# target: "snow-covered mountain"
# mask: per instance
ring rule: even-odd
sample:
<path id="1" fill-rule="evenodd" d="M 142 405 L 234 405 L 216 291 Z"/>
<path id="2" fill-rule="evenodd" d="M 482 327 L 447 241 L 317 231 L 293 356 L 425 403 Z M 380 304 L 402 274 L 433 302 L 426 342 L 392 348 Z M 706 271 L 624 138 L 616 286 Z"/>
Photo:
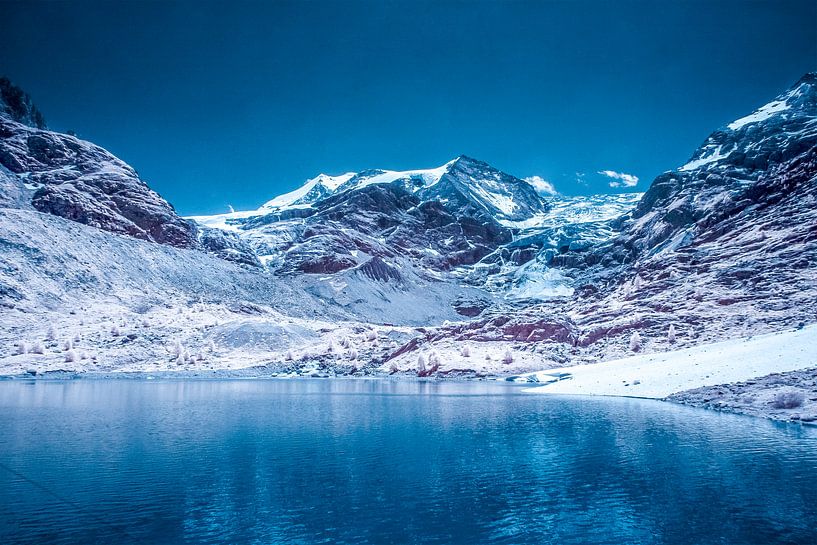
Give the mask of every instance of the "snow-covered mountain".
<path id="1" fill-rule="evenodd" d="M 571 294 L 570 280 L 548 267 L 551 260 L 566 249 L 584 250 L 613 236 L 613 221 L 634 207 L 641 194 L 580 197 L 541 197 L 528 182 L 502 172 L 481 161 L 461 156 L 438 168 L 407 171 L 370 170 L 334 176 L 323 174 L 307 181 L 301 188 L 271 200 L 257 210 L 190 218 L 207 227 L 233 230 L 249 243 L 271 270 L 280 273 L 305 273 L 334 274 L 364 266 L 375 258 L 379 268 L 390 267 L 389 279 L 399 283 L 402 272 L 412 269 L 416 275 L 442 279 L 449 271 L 464 282 L 510 298 L 546 298 Z"/>
<path id="2" fill-rule="evenodd" d="M 5 79 L 0 79 L 0 167 L 8 190 L 4 190 L 2 200 L 9 200 L 12 193 L 17 204 L 115 233 L 181 248 L 195 248 L 214 253 L 222 258 L 252 265 L 259 264 L 254 255 L 238 237 L 218 231 L 201 228 L 196 224 L 180 217 L 169 203 L 154 191 L 141 179 L 133 168 L 99 146 L 71 135 L 47 130 L 44 118 L 25 93 Z"/>
<path id="3" fill-rule="evenodd" d="M 627 337 L 636 331 L 656 349 L 669 348 L 667 337 L 670 324 L 684 342 L 699 343 L 774 331 L 815 322 L 817 303 L 817 74 L 808 74 L 772 102 L 712 133 L 684 166 L 658 176 L 632 211 L 615 221 L 612 236 L 577 252 L 569 246 L 546 263 L 570 280 L 576 291 L 562 311 L 571 317 L 575 343 L 607 358 L 628 353 Z M 515 314 L 512 321 L 523 332 L 541 324 L 543 305 L 532 305 Z"/>
<path id="4" fill-rule="evenodd" d="M 202 366 L 166 347 L 180 344 L 201 351 L 213 340 L 218 360 L 237 367 L 263 361 L 266 369 L 348 373 L 413 372 L 419 352 L 442 355 L 441 374 L 520 372 L 626 356 L 633 351 L 662 351 L 813 323 L 817 306 L 817 75 L 809 74 L 772 102 L 714 132 L 684 165 L 658 176 L 645 194 L 542 198 L 529 183 L 465 156 L 434 169 L 408 171 L 370 170 L 333 176 L 323 174 L 253 210 L 184 220 L 126 164 L 92 143 L 45 129 L 45 121 L 22 91 L 0 81 L 0 348 L 0 368 L 21 370 L 33 360 L 39 368 L 58 369 L 73 365 L 53 341 L 42 357 L 13 354 L 9 347 L 28 331 L 45 332 L 50 323 L 77 336 L 101 357 L 96 369 L 146 368 L 157 369 L 198 369 Z M 463 343 L 480 343 L 484 358 L 460 356 Z M 99 333 L 114 323 L 133 330 L 134 337 Z M 498 360 L 506 350 L 513 351 L 513 365 Z"/>

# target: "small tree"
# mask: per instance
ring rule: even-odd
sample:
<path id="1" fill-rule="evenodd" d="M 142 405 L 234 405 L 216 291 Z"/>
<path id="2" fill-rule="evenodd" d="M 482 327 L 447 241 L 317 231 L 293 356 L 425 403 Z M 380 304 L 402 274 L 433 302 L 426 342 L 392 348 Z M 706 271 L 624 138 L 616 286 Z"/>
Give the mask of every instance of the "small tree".
<path id="1" fill-rule="evenodd" d="M 16 350 L 15 351 L 17 355 L 23 355 L 28 353 L 28 349 L 27 345 L 25 341 L 19 341 L 16 346 Z"/>
<path id="2" fill-rule="evenodd" d="M 492 359 L 490 353 L 486 353 L 485 355 L 485 359 L 486 361 L 490 361 Z"/>
<path id="3" fill-rule="evenodd" d="M 441 364 L 440 361 L 440 356 L 436 351 L 431 353 L 429 357 L 429 367 L 427 370 L 427 376 L 437 372 Z"/>
<path id="4" fill-rule="evenodd" d="M 466 357 L 467 358 L 471 356 L 471 354 L 470 349 L 468 345 L 463 345 L 460 351 L 462 357 Z"/>
<path id="5" fill-rule="evenodd" d="M 418 375 L 422 376 L 425 374 L 426 370 L 426 361 L 425 357 L 421 354 L 418 355 L 417 364 Z"/>
<path id="6" fill-rule="evenodd" d="M 78 333 L 74 335 L 73 341 L 74 343 L 78 343 L 81 341 L 81 337 L 79 333 Z"/>
<path id="7" fill-rule="evenodd" d="M 65 362 L 72 363 L 77 361 L 77 356 L 76 352 L 72 349 L 67 351 L 66 351 L 64 356 L 65 360 Z"/>
<path id="8" fill-rule="evenodd" d="M 209 340 L 208 343 L 208 349 L 210 353 L 214 353 L 216 350 L 216 346 L 213 340 Z"/>
<path id="9" fill-rule="evenodd" d="M 631 336 L 629 344 L 630 350 L 636 352 L 640 350 L 642 346 L 641 338 L 638 332 L 635 330 Z"/>
<path id="10" fill-rule="evenodd" d="M 636 274 L 632 282 L 633 291 L 636 292 L 640 291 L 643 283 L 641 278 L 639 274 Z"/>
<path id="11" fill-rule="evenodd" d="M 669 343 L 675 343 L 676 341 L 676 333 L 675 329 L 674 324 L 669 325 L 668 335 L 668 339 Z"/>
<path id="12" fill-rule="evenodd" d="M 74 348 L 73 343 L 73 341 L 69 338 L 64 342 L 63 346 L 63 350 L 66 351 L 72 350 Z"/>
<path id="13" fill-rule="evenodd" d="M 507 348 L 503 356 L 502 362 L 507 365 L 513 363 L 514 359 L 513 353 L 512 352 L 510 348 Z"/>
<path id="14" fill-rule="evenodd" d="M 341 338 L 340 345 L 341 347 L 346 348 L 348 349 L 350 346 L 350 341 L 348 337 L 345 336 Z"/>
<path id="15" fill-rule="evenodd" d="M 348 352 L 348 356 L 350 360 L 357 360 L 358 358 L 358 352 L 356 348 L 352 347 L 353 348 L 350 348 Z"/>
<path id="16" fill-rule="evenodd" d="M 293 353 L 292 350 L 287 350 L 286 354 L 285 355 L 285 361 L 293 361 L 295 358 Z"/>
<path id="17" fill-rule="evenodd" d="M 45 350 L 44 346 L 42 342 L 42 341 L 37 340 L 34 344 L 31 350 L 32 353 L 39 354 L 44 354 Z"/>
<path id="18" fill-rule="evenodd" d="M 366 334 L 366 339 L 369 341 L 375 341 L 377 338 L 377 332 L 374 330 L 368 330 Z"/>
<path id="19" fill-rule="evenodd" d="M 53 325 L 50 325 L 47 331 L 46 336 L 46 340 L 51 341 L 57 340 L 56 339 L 56 331 Z"/>
<path id="20" fill-rule="evenodd" d="M 117 337 L 121 335 L 121 334 L 120 330 L 118 326 L 114 325 L 111 329 L 111 335 L 115 337 Z"/>

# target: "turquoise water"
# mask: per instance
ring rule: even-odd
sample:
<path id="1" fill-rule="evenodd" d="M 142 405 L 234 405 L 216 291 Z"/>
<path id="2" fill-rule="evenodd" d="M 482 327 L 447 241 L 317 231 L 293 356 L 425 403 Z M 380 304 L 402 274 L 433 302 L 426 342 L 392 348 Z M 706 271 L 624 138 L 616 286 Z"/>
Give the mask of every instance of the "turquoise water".
<path id="1" fill-rule="evenodd" d="M 491 383 L 438 383 L 349 380 L 115 381 L 82 380 L 61 382 L 0 381 L 0 543 L 50 544 L 209 543 L 452 543 L 567 544 L 576 543 L 817 544 L 817 430 L 642 400 L 525 395 L 517 386 Z"/>

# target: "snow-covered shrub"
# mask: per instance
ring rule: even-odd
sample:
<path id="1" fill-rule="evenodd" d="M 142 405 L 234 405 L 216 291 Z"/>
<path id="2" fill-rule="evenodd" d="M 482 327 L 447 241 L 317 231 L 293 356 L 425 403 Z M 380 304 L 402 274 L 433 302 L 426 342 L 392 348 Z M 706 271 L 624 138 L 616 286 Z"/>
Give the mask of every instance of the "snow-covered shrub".
<path id="1" fill-rule="evenodd" d="M 375 341 L 377 338 L 377 332 L 374 330 L 368 330 L 366 333 L 366 340 L 371 341 Z"/>
<path id="2" fill-rule="evenodd" d="M 46 340 L 50 341 L 54 341 L 56 338 L 56 331 L 53 325 L 52 325 L 48 328 L 46 336 Z"/>
<path id="3" fill-rule="evenodd" d="M 44 354 L 45 350 L 45 348 L 42 342 L 40 341 L 36 341 L 33 345 L 31 349 L 31 353 L 38 354 Z"/>
<path id="4" fill-rule="evenodd" d="M 673 324 L 672 323 L 669 327 L 668 334 L 668 342 L 673 343 L 677 342 L 676 341 L 676 333 L 675 328 Z"/>
<path id="5" fill-rule="evenodd" d="M 505 352 L 503 356 L 502 363 L 506 364 L 510 364 L 514 362 L 514 357 L 512 352 L 510 348 L 505 350 Z"/>
<path id="6" fill-rule="evenodd" d="M 173 344 L 171 348 L 171 353 L 174 357 L 179 358 L 180 358 L 184 350 L 182 345 L 180 341 L 176 339 Z"/>
<path id="7" fill-rule="evenodd" d="M 77 343 L 81 341 L 81 337 L 78 332 L 74 337 L 73 340 L 74 343 Z"/>
<path id="8" fill-rule="evenodd" d="M 468 345 L 465 345 L 461 347 L 460 353 L 462 357 L 470 357 L 471 355 L 470 349 Z"/>
<path id="9" fill-rule="evenodd" d="M 434 374 L 439 368 L 441 364 L 440 362 L 440 358 L 439 354 L 435 351 L 430 354 L 428 360 L 429 366 L 427 370 L 428 375 Z"/>
<path id="10" fill-rule="evenodd" d="M 292 361 L 295 359 L 292 350 L 287 350 L 286 354 L 285 355 L 285 361 Z"/>
<path id="11" fill-rule="evenodd" d="M 71 349 L 71 350 L 66 351 L 64 355 L 65 361 L 66 362 L 76 362 L 77 360 L 77 355 L 75 351 Z"/>
<path id="12" fill-rule="evenodd" d="M 629 344 L 630 350 L 636 352 L 640 350 L 642 345 L 641 338 L 638 332 L 634 331 L 630 339 Z"/>
<path id="13" fill-rule="evenodd" d="M 419 354 L 417 360 L 417 366 L 418 374 L 427 372 L 426 371 L 426 360 L 423 354 Z"/>
<path id="14" fill-rule="evenodd" d="M 348 356 L 350 360 L 357 360 L 358 356 L 358 350 L 353 347 L 351 348 L 350 348 L 348 352 Z"/>
<path id="15" fill-rule="evenodd" d="M 490 353 L 486 353 L 485 358 L 486 361 L 490 361 L 492 359 Z"/>
<path id="16" fill-rule="evenodd" d="M 81 351 L 80 358 L 82 360 L 87 360 L 88 358 L 88 353 L 84 351 L 82 353 Z"/>
<path id="17" fill-rule="evenodd" d="M 28 353 L 28 347 L 25 341 L 19 341 L 16 346 L 15 353 L 18 355 L 23 355 Z"/>
<path id="18" fill-rule="evenodd" d="M 150 323 L 148 319 L 143 319 L 141 324 L 143 328 L 148 328 L 150 325 Z"/>
<path id="19" fill-rule="evenodd" d="M 182 349 L 179 355 L 176 359 L 177 364 L 180 365 L 187 363 L 191 360 L 191 357 L 187 349 L 182 348 Z"/>
<path id="20" fill-rule="evenodd" d="M 216 346 L 214 342 L 215 341 L 209 340 L 208 344 L 208 348 L 209 352 L 214 353 L 216 350 Z"/>
<path id="21" fill-rule="evenodd" d="M 791 409 L 800 407 L 803 404 L 805 397 L 803 393 L 798 391 L 788 391 L 784 392 L 780 392 L 775 395 L 772 402 L 774 408 L 779 409 Z"/>
<path id="22" fill-rule="evenodd" d="M 74 347 L 72 339 L 68 338 L 64 343 L 63 346 L 63 350 L 66 351 L 72 350 Z"/>
<path id="23" fill-rule="evenodd" d="M 331 339 L 327 347 L 327 353 L 332 354 L 337 353 L 337 349 L 334 343 Z"/>
<path id="24" fill-rule="evenodd" d="M 111 328 L 111 335 L 115 337 L 117 337 L 121 335 L 121 332 L 119 327 L 115 325 Z"/>
<path id="25" fill-rule="evenodd" d="M 642 286 L 643 283 L 641 277 L 637 273 L 633 279 L 632 284 L 633 292 L 637 292 L 641 290 Z"/>
<path id="26" fill-rule="evenodd" d="M 341 347 L 346 348 L 348 349 L 350 346 L 350 342 L 349 338 L 344 336 L 344 337 L 341 338 L 340 345 Z"/>

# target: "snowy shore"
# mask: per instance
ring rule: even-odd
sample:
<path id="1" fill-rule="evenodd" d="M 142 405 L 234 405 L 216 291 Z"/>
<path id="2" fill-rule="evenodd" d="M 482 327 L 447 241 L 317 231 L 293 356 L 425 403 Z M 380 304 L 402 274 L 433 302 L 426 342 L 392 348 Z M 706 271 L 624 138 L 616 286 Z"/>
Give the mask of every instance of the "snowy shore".
<path id="1" fill-rule="evenodd" d="M 571 377 L 526 390 L 537 394 L 572 394 L 652 398 L 779 419 L 809 421 L 817 420 L 817 383 L 813 372 L 817 365 L 817 324 L 798 329 L 698 346 L 669 352 L 645 354 L 596 364 L 549 369 L 548 373 L 561 373 Z"/>

